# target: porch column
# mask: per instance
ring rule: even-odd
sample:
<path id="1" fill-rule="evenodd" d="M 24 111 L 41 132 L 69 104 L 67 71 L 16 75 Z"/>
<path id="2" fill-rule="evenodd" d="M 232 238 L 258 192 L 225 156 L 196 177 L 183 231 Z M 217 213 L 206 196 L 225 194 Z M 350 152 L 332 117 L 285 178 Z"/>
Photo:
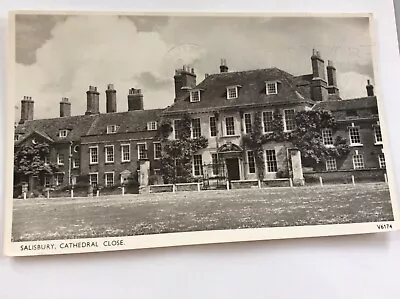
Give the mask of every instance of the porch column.
<path id="1" fill-rule="evenodd" d="M 297 149 L 291 149 L 290 152 L 290 156 L 292 168 L 293 182 L 294 185 L 298 186 L 302 186 L 306 183 L 305 182 L 303 174 L 301 158 L 301 152 Z"/>

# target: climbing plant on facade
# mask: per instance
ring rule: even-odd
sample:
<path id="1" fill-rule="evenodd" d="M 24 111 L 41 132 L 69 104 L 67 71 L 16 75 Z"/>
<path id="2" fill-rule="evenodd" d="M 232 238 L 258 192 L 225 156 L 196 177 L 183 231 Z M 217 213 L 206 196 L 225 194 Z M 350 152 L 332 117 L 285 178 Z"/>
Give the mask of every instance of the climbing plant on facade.
<path id="1" fill-rule="evenodd" d="M 165 182 L 166 183 L 180 183 L 191 182 L 195 180 L 192 169 L 192 163 L 193 155 L 197 153 L 201 149 L 208 147 L 208 141 L 203 135 L 198 138 L 191 138 L 191 126 L 192 120 L 188 114 L 184 114 L 180 119 L 178 127 L 175 128 L 178 139 L 168 139 L 168 136 L 173 132 L 171 124 L 168 120 L 165 120 L 161 123 L 159 131 L 162 142 L 162 150 L 161 165 L 160 169 Z"/>

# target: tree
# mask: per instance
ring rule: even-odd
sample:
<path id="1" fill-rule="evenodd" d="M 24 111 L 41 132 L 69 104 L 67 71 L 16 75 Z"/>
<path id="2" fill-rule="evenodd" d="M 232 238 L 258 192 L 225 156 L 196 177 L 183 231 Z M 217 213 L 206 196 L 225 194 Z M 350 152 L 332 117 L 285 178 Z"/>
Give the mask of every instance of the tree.
<path id="1" fill-rule="evenodd" d="M 45 163 L 45 159 L 49 156 L 50 149 L 48 143 L 40 143 L 33 145 L 23 145 L 17 148 L 14 155 L 14 175 L 15 179 L 19 182 L 24 179 L 28 179 L 31 186 L 33 176 L 41 176 L 45 174 L 51 175 L 58 170 L 57 166 L 51 162 Z"/>
<path id="2" fill-rule="evenodd" d="M 196 138 L 191 138 L 191 123 L 192 121 L 189 115 L 185 114 L 179 122 L 178 128 L 174 128 L 177 130 L 179 139 L 171 140 L 168 139 L 169 134 L 173 131 L 170 123 L 166 121 L 163 122 L 160 127 L 160 132 L 162 139 L 162 145 L 163 147 L 161 161 L 161 172 L 166 183 L 181 183 L 194 181 L 194 178 L 192 174 L 192 157 L 199 150 L 208 146 L 208 140 L 203 136 Z"/>

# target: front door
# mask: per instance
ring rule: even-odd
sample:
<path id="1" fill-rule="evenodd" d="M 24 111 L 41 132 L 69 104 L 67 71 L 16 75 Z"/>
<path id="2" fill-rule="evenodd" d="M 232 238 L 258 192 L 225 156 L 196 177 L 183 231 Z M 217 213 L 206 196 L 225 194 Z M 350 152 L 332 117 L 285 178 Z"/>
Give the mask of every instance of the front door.
<path id="1" fill-rule="evenodd" d="M 227 158 L 226 161 L 227 172 L 228 178 L 229 181 L 234 180 L 238 180 L 240 179 L 239 164 L 239 159 L 237 158 Z"/>

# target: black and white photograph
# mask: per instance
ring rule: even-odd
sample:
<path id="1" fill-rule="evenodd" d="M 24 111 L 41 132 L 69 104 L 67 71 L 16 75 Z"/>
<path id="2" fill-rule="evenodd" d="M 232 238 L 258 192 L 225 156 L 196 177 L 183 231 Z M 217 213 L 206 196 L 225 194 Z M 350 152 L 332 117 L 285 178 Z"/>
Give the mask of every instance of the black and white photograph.
<path id="1" fill-rule="evenodd" d="M 382 232 L 397 229 L 398 218 L 383 111 L 385 101 L 379 94 L 379 63 L 375 58 L 374 20 L 372 14 L 344 15 L 212 14 L 32 12 L 10 13 L 8 89 L 9 135 L 8 184 L 5 253 L 12 256 L 59 254 L 273 239 Z"/>

